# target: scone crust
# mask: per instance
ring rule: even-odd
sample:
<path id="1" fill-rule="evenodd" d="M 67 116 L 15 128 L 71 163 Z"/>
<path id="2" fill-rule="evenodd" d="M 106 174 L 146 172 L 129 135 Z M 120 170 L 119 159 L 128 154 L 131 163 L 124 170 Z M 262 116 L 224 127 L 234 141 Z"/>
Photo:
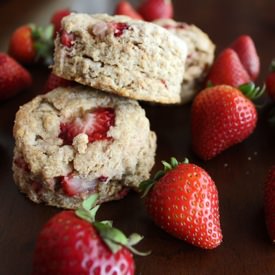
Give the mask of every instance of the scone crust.
<path id="1" fill-rule="evenodd" d="M 188 24 L 181 22 L 177 22 L 171 19 L 160 19 L 153 22 L 165 28 L 182 40 L 186 43 L 188 52 L 187 54 L 186 63 L 182 85 L 181 96 L 181 104 L 185 103 L 191 100 L 200 89 L 202 87 L 202 83 L 208 71 L 214 60 L 215 46 L 214 44 L 206 33 L 196 26 L 192 24 Z"/>
<path id="2" fill-rule="evenodd" d="M 55 41 L 55 52 L 53 69 L 54 73 L 61 77 L 78 82 L 84 85 L 134 99 L 168 104 L 180 102 L 181 83 L 183 78 L 187 50 L 186 43 L 172 34 L 168 31 L 152 23 L 145 22 L 140 20 L 133 20 L 125 16 L 111 16 L 104 14 L 89 15 L 87 14 L 72 14 L 62 19 L 62 28 L 65 33 L 73 35 L 74 39 L 71 47 L 64 46 L 61 42 L 61 37 L 59 34 Z M 124 26 L 119 35 L 115 34 L 116 30 L 116 26 Z"/>
<path id="3" fill-rule="evenodd" d="M 78 177 L 90 181 L 96 180 L 102 177 L 107 178 L 104 182 L 97 183 L 97 191 L 100 195 L 99 202 L 115 199 L 119 197 L 125 188 L 137 189 L 139 182 L 149 177 L 149 173 L 153 165 L 156 147 L 156 135 L 150 129 L 149 120 L 145 117 L 145 112 L 136 101 L 114 96 L 85 87 L 58 88 L 47 94 L 38 96 L 28 103 L 21 107 L 16 116 L 14 127 L 15 147 L 13 168 L 15 181 L 22 191 L 28 195 L 35 202 L 44 202 L 48 204 L 66 208 L 77 208 L 83 199 L 88 196 L 89 192 L 73 197 L 68 197 L 58 186 L 57 180 L 72 173 Z M 89 143 L 86 134 L 79 134 L 74 139 L 72 145 L 64 145 L 60 135 L 60 124 L 98 107 L 115 108 L 115 124 L 107 131 L 110 139 L 97 141 Z M 39 182 L 42 186 L 42 191 L 36 192 L 32 182 Z M 17 165 L 18 160 L 24 162 L 25 169 Z"/>

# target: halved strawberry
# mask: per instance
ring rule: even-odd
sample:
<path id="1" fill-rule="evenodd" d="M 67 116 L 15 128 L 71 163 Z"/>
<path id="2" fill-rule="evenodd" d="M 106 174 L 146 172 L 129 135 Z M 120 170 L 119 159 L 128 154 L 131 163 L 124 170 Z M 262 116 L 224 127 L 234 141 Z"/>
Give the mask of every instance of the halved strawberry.
<path id="1" fill-rule="evenodd" d="M 75 136 L 79 135 L 80 133 L 84 133 L 88 135 L 90 144 L 95 141 L 106 139 L 111 139 L 107 135 L 110 127 L 114 125 L 115 121 L 115 113 L 114 109 L 110 108 L 98 108 L 93 111 L 88 113 L 87 113 L 82 117 L 76 117 L 73 121 L 61 124 L 60 126 L 61 132 L 59 137 L 63 139 L 64 144 L 71 145 Z"/>
<path id="2" fill-rule="evenodd" d="M 64 192 L 69 196 L 74 196 L 76 195 L 87 191 L 92 192 L 92 191 L 96 192 L 96 189 L 98 181 L 96 179 L 88 181 L 89 180 L 83 179 L 81 178 L 72 174 L 68 174 L 70 175 L 63 177 L 63 179 L 61 181 L 61 185 L 63 189 Z"/>
<path id="3" fill-rule="evenodd" d="M 119 22 L 117 23 L 112 23 L 111 27 L 113 28 L 114 32 L 114 36 L 116 37 L 120 37 L 124 32 L 126 30 L 129 28 L 129 25 L 125 23 Z"/>

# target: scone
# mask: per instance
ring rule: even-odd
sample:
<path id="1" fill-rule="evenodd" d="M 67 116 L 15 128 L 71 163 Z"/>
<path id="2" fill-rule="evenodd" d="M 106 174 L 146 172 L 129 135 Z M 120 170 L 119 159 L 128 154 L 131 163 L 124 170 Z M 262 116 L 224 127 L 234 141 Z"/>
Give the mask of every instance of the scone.
<path id="1" fill-rule="evenodd" d="M 22 106 L 16 115 L 14 130 L 14 136 L 16 143 L 13 164 L 14 178 L 21 191 L 27 194 L 30 199 L 37 203 L 44 202 L 50 205 L 66 208 L 77 208 L 86 197 L 95 192 L 99 194 L 99 203 L 120 198 L 125 195 L 129 188 L 137 189 L 140 182 L 149 177 L 149 173 L 153 165 L 156 147 L 156 137 L 154 132 L 150 131 L 149 120 L 145 117 L 145 112 L 136 101 L 111 95 L 85 87 L 75 86 L 77 87 L 58 88 L 47 94 L 38 96 L 28 103 Z"/>
<path id="2" fill-rule="evenodd" d="M 155 24 L 129 18 L 125 16 L 111 16 L 104 14 L 89 15 L 87 14 L 71 14 L 62 20 L 62 30 L 55 40 L 55 50 L 53 70 L 56 75 L 69 80 L 73 80 L 81 84 L 134 99 L 168 104 L 180 102 L 180 94 L 187 51 L 186 43 L 163 28 Z"/>
<path id="3" fill-rule="evenodd" d="M 202 83 L 209 69 L 213 62 L 214 58 L 215 46 L 206 33 L 194 25 L 190 25 L 185 23 L 175 21 L 171 19 L 161 19 L 154 22 L 168 30 L 187 43 L 188 52 L 185 67 L 184 78 L 182 84 L 181 99 L 181 103 L 185 103 L 191 100 L 194 96 L 201 88 Z"/>

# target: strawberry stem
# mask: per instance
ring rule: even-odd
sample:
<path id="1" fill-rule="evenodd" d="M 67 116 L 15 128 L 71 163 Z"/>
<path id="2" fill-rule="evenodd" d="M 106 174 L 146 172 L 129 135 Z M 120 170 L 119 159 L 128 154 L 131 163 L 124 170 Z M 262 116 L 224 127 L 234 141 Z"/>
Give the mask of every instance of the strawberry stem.
<path id="1" fill-rule="evenodd" d="M 142 193 L 141 198 L 143 198 L 148 194 L 151 189 L 159 179 L 165 175 L 166 173 L 167 172 L 173 169 L 179 165 L 180 164 L 188 164 L 189 162 L 189 161 L 186 157 L 183 162 L 178 162 L 176 158 L 172 157 L 171 156 L 170 163 L 162 160 L 161 162 L 163 165 L 164 169 L 157 172 L 152 179 L 147 180 L 140 183 L 139 188 L 140 192 Z"/>
<path id="2" fill-rule="evenodd" d="M 238 89 L 247 97 L 251 100 L 253 100 L 253 101 L 258 99 L 264 94 L 265 90 L 265 85 L 262 86 L 264 87 L 260 87 L 256 86 L 253 82 L 247 82 L 249 83 L 245 83 L 239 86 Z"/>
<path id="3" fill-rule="evenodd" d="M 39 26 L 37 26 L 33 24 L 29 24 L 30 29 L 31 27 L 32 33 L 32 37 L 34 41 L 34 45 L 36 52 L 36 60 L 40 60 L 41 59 L 45 64 L 46 65 L 51 65 L 53 62 L 52 58 L 54 45 L 53 41 L 54 33 L 54 28 L 52 24 L 49 25 L 45 27 Z"/>
<path id="4" fill-rule="evenodd" d="M 110 249 L 114 254 L 118 251 L 124 246 L 128 248 L 132 252 L 137 255 L 146 256 L 152 252 L 140 252 L 136 250 L 133 246 L 135 245 L 143 239 L 143 236 L 136 233 L 134 233 L 127 238 L 123 232 L 116 228 L 112 226 L 112 221 L 107 220 L 103 221 L 96 221 L 95 217 L 98 210 L 100 206 L 96 205 L 98 198 L 98 194 L 94 194 L 85 200 L 84 200 L 81 207 L 75 211 L 75 214 L 82 219 L 86 220 L 94 226 L 99 234 L 102 238 L 105 243 Z"/>

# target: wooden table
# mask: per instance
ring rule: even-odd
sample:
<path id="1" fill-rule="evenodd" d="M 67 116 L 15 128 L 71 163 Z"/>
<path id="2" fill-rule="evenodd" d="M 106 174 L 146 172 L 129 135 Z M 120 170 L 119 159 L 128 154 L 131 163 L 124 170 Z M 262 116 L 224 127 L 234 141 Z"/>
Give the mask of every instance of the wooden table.
<path id="1" fill-rule="evenodd" d="M 155 226 L 147 216 L 142 202 L 136 194 L 131 194 L 123 200 L 104 204 L 99 212 L 99 218 L 114 219 L 115 225 L 128 232 L 138 232 L 146 236 L 139 248 L 153 251 L 149 257 L 136 257 L 136 274 L 149 275 L 246 275 L 275 275 L 275 249 L 267 237 L 263 213 L 263 184 L 268 169 L 274 162 L 275 145 L 274 132 L 269 126 L 266 120 L 268 107 L 259 111 L 260 118 L 255 133 L 244 142 L 230 149 L 209 162 L 201 162 L 192 152 L 190 144 L 190 105 L 180 106 L 150 106 L 142 103 L 151 122 L 151 126 L 158 136 L 158 149 L 154 171 L 160 168 L 160 160 L 169 159 L 171 155 L 181 159 L 187 156 L 191 161 L 204 167 L 210 174 L 216 183 L 220 198 L 221 225 L 223 230 L 224 240 L 221 246 L 211 251 L 205 251 L 191 246 L 170 236 Z M 0 275 L 30 274 L 33 251 L 36 237 L 42 225 L 59 210 L 53 207 L 34 204 L 19 193 L 13 181 L 11 167 L 14 142 L 12 135 L 13 120 L 18 107 L 40 92 L 48 73 L 46 68 L 30 68 L 34 79 L 32 90 L 0 103 L 0 214 Z M 245 33 L 250 34 L 256 43 L 262 64 L 260 84 L 267 72 L 269 62 L 275 54 L 275 1 L 250 0 L 252 1 L 239 0 L 221 1 L 217 0 L 191 1 L 175 0 L 176 19 L 194 23 L 206 31 L 217 45 L 217 53 L 239 35 Z M 15 0 L 13 1 L 0 1 L 0 23 L 1 27 L 0 38 L 0 50 L 5 51 L 10 33 L 17 25 L 31 21 L 46 23 L 50 15 L 57 6 L 77 5 L 82 9 L 91 11 L 96 7 L 91 3 L 88 8 L 88 1 L 25 1 Z M 111 6 L 107 6 L 111 12 Z"/>

